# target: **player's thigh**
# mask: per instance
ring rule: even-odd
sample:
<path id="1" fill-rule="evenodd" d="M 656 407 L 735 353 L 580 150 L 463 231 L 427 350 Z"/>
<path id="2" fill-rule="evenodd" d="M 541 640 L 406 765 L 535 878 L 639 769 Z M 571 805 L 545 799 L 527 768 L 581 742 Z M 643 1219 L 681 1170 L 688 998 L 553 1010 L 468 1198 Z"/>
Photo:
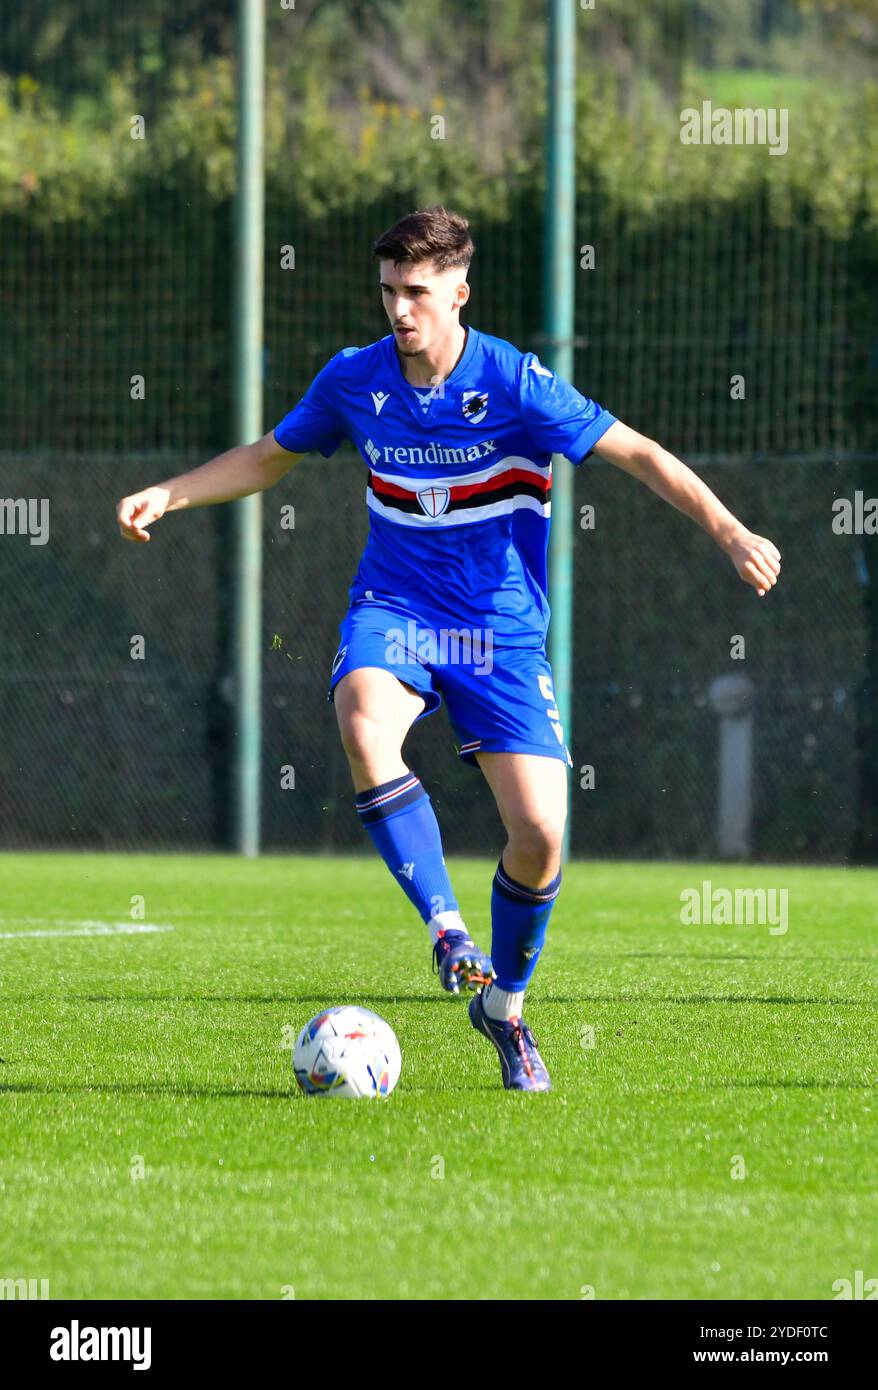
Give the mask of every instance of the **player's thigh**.
<path id="1" fill-rule="evenodd" d="M 566 762 L 555 757 L 513 752 L 478 752 L 475 756 L 495 799 L 500 817 L 511 840 L 536 846 L 558 846 L 561 842 L 567 815 L 568 791 L 568 772 Z"/>
<path id="2" fill-rule="evenodd" d="M 333 699 L 342 740 L 348 751 L 359 753 L 388 748 L 399 749 L 411 726 L 425 708 L 425 699 L 418 691 L 388 671 L 379 667 L 360 667 L 344 675 L 334 688 Z"/>

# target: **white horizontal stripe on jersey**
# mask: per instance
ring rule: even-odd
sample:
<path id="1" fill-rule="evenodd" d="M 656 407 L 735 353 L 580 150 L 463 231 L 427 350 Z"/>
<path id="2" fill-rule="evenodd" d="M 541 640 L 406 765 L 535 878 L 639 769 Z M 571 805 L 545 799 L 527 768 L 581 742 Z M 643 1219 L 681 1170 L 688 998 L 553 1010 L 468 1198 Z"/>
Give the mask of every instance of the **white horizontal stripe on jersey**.
<path id="1" fill-rule="evenodd" d="M 422 513 L 404 511 L 394 505 L 386 505 L 377 498 L 371 488 L 366 489 L 366 498 L 368 507 L 383 517 L 397 524 L 412 526 L 448 527 L 482 521 L 511 513 L 522 508 L 535 511 L 548 520 L 551 515 L 551 502 L 543 502 L 526 494 L 517 494 L 512 497 L 489 503 L 462 508 L 433 517 Z"/>

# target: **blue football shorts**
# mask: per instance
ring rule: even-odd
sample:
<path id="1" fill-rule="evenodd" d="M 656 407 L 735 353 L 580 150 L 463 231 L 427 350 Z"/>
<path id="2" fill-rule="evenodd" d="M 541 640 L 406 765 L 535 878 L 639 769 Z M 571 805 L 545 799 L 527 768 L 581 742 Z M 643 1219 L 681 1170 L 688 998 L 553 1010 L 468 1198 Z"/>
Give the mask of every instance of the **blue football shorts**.
<path id="1" fill-rule="evenodd" d="M 529 649 L 495 646 L 489 631 L 439 626 L 441 620 L 375 600 L 355 600 L 340 624 L 340 645 L 333 661 L 327 701 L 332 702 L 335 685 L 348 673 L 363 666 L 385 669 L 423 696 L 426 708 L 416 717 L 422 720 L 441 706 L 443 695 L 462 761 L 477 768 L 476 752 L 521 752 L 558 758 L 573 766 L 555 701 L 551 667 L 544 647 Z"/>

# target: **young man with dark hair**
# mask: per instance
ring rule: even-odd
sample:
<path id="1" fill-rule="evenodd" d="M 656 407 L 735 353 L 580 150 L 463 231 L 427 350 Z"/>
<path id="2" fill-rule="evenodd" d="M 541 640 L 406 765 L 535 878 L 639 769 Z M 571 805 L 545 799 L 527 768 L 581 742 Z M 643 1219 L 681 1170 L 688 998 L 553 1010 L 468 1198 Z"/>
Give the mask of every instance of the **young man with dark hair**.
<path id="1" fill-rule="evenodd" d="M 351 589 L 326 697 L 334 703 L 362 823 L 394 876 L 428 925 L 442 986 L 477 990 L 469 1006 L 471 1023 L 495 1045 L 508 1090 L 549 1090 L 549 1076 L 521 1010 L 561 884 L 561 847 L 567 807 L 567 770 L 572 764 L 555 702 L 545 644 L 549 618 L 547 568 L 552 454 L 562 453 L 576 466 L 594 452 L 632 475 L 702 526 L 726 552 L 741 578 L 763 596 L 777 583 L 781 556 L 771 541 L 748 531 L 686 465 L 557 377 L 535 356 L 461 322 L 460 313 L 470 296 L 466 273 L 475 250 L 465 217 L 433 205 L 402 218 L 372 246 L 391 334 L 363 348 L 345 347 L 318 373 L 300 402 L 259 442 L 227 452 L 192 472 L 121 500 L 116 515 L 125 538 L 149 541 L 148 526 L 168 511 L 238 498 L 273 485 L 302 455 L 315 449 L 329 459 L 344 438 L 353 441 L 366 465 L 370 534 Z M 508 837 L 492 881 L 492 958 L 478 948 L 467 933 L 447 872 L 438 824 L 428 794 L 401 754 L 411 724 L 438 709 L 444 696 L 462 760 L 481 769 L 491 789 Z"/>

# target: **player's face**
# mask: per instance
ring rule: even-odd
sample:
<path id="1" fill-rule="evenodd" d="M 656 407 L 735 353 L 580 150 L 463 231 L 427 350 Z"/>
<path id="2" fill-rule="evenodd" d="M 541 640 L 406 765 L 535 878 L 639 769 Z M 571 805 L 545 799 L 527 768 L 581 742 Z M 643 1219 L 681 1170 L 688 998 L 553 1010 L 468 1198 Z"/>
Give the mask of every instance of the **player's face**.
<path id="1" fill-rule="evenodd" d="M 404 355 L 415 356 L 441 344 L 456 326 L 460 309 L 469 297 L 469 288 L 465 279 L 465 270 L 453 267 L 443 273 L 436 273 L 431 262 L 416 263 L 406 262 L 396 268 L 391 260 L 380 260 L 380 285 L 384 306 L 399 351 Z"/>

